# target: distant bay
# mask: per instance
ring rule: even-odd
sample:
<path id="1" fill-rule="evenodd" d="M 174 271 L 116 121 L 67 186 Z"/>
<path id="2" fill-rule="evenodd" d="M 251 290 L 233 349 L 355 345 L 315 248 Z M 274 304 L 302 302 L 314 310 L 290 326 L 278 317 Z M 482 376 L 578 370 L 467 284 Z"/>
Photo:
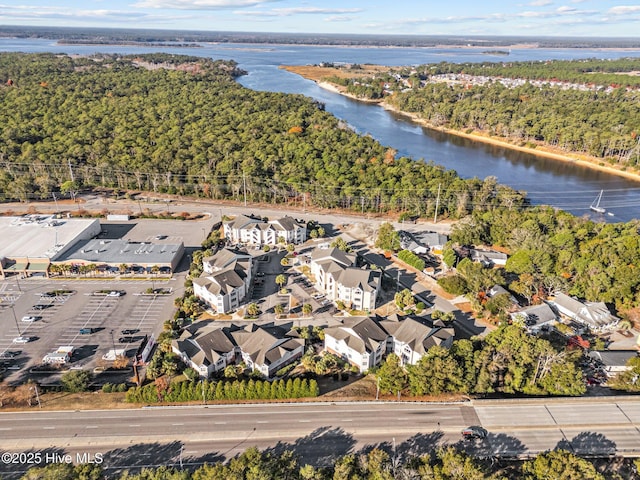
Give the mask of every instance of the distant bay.
<path id="1" fill-rule="evenodd" d="M 346 122 L 359 133 L 370 135 L 381 143 L 397 150 L 399 154 L 436 163 L 455 170 L 464 178 L 495 176 L 499 182 L 527 192 L 533 203 L 549 204 L 572 212 L 577 215 L 590 215 L 589 206 L 600 191 L 604 190 L 601 204 L 614 216 L 595 216 L 595 220 L 626 221 L 640 217 L 640 183 L 606 173 L 470 140 L 422 128 L 403 116 L 389 112 L 378 106 L 355 101 L 321 88 L 313 82 L 278 68 L 282 65 L 300 65 L 324 62 L 369 63 L 392 66 L 444 62 L 512 61 L 562 59 L 640 57 L 640 50 L 567 48 L 512 48 L 508 54 L 492 54 L 485 49 L 452 47 L 448 48 L 360 47 L 251 44 L 218 44 L 202 43 L 200 48 L 173 46 L 169 47 L 128 45 L 61 45 L 54 40 L 40 39 L 0 38 L 0 52 L 49 52 L 88 55 L 99 53 L 131 54 L 161 52 L 234 60 L 249 74 L 237 80 L 244 86 L 257 90 L 297 93 L 312 97 L 325 104 L 327 110 Z"/>

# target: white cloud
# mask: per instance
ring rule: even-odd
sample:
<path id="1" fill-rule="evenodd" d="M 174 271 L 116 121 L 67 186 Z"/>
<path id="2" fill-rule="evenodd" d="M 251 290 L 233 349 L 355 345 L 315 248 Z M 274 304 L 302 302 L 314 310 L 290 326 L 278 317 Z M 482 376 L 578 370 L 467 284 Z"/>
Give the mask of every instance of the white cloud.
<path id="1" fill-rule="evenodd" d="M 355 20 L 355 17 L 343 15 L 333 15 L 335 16 L 330 16 L 325 18 L 324 21 L 329 23 L 338 22 L 344 22 L 351 21 Z"/>
<path id="2" fill-rule="evenodd" d="M 309 14 L 314 15 L 318 14 L 327 15 L 332 15 L 336 17 L 343 14 L 358 13 L 363 10 L 358 8 L 342 9 L 321 8 L 315 7 L 298 7 L 296 8 L 279 8 L 268 10 L 235 11 L 234 13 L 241 15 L 254 16 L 260 16 L 281 17 L 297 15 L 304 15 Z"/>
<path id="3" fill-rule="evenodd" d="M 173 9 L 196 10 L 204 10 L 223 9 L 243 7 L 250 7 L 281 1 L 279 0 L 142 0 L 132 5 L 139 8 L 156 8 Z"/>
<path id="4" fill-rule="evenodd" d="M 549 5 L 553 3 L 552 0 L 534 0 L 527 5 L 530 6 L 535 6 L 533 7 L 540 6 L 544 6 Z"/>
<path id="5" fill-rule="evenodd" d="M 622 15 L 630 13 L 639 12 L 640 12 L 640 5 L 636 5 L 634 6 L 619 6 L 611 7 L 607 12 L 608 14 L 617 15 Z"/>

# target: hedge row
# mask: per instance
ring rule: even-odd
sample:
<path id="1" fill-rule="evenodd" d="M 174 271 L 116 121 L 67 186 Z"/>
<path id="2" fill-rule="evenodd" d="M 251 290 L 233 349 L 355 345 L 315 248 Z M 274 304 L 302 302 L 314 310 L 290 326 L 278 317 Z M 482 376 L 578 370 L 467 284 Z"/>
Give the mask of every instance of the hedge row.
<path id="1" fill-rule="evenodd" d="M 166 389 L 159 389 L 155 383 L 140 387 L 133 387 L 128 390 L 125 401 L 132 403 L 182 402 L 203 400 L 203 393 L 206 400 L 243 400 L 266 399 L 284 399 L 314 397 L 318 396 L 319 390 L 316 380 L 311 380 L 296 378 L 285 380 L 267 381 L 255 380 L 204 382 L 185 381 L 171 385 Z"/>
<path id="2" fill-rule="evenodd" d="M 398 253 L 398 258 L 409 265 L 421 271 L 425 269 L 425 263 L 422 259 L 412 252 L 408 250 L 403 250 Z"/>

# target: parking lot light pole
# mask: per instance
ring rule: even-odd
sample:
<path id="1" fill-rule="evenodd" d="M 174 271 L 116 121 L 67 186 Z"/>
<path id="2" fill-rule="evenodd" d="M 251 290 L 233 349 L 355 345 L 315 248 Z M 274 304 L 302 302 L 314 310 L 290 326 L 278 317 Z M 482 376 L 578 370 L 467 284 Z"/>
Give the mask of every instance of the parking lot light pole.
<path id="1" fill-rule="evenodd" d="M 11 309 L 16 326 L 18 332 L 18 336 L 21 336 L 22 334 L 20 330 L 19 324 L 15 313 L 14 305 L 12 304 L 10 305 Z"/>
<path id="2" fill-rule="evenodd" d="M 114 331 L 112 330 L 110 330 L 111 340 L 112 338 L 112 345 L 113 349 L 114 361 L 116 358 L 116 350 L 114 336 Z"/>

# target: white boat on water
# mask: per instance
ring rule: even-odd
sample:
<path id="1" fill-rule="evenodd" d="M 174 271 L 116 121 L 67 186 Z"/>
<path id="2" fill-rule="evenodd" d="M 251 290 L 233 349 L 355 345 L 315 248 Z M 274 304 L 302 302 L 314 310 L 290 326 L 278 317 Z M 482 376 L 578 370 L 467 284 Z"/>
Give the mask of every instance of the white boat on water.
<path id="1" fill-rule="evenodd" d="M 591 205 L 590 208 L 593 211 L 600 214 L 604 214 L 606 212 L 606 208 L 600 207 L 600 202 L 602 197 L 603 191 L 604 190 L 601 190 L 598 196 Z"/>

